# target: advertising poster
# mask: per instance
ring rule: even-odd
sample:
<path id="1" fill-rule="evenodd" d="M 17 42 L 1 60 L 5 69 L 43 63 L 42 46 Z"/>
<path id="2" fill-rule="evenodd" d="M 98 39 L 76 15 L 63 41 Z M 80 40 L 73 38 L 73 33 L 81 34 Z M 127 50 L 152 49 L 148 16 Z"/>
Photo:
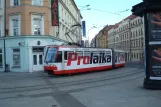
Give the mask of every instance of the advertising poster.
<path id="1" fill-rule="evenodd" d="M 149 54 L 148 60 L 149 58 L 148 64 L 149 62 L 149 67 L 150 79 L 157 80 L 161 80 L 161 12 L 152 12 L 154 13 L 150 13 L 148 14 L 149 30 L 149 39 L 148 43 L 149 45 L 149 50 L 147 50 Z"/>
<path id="2" fill-rule="evenodd" d="M 149 49 L 150 49 L 150 53 L 149 53 L 151 57 L 150 58 L 149 65 L 150 65 L 152 66 L 149 66 L 150 74 L 150 76 L 154 78 L 157 77 L 158 78 L 159 76 L 161 80 L 161 45 L 151 45 Z"/>
<path id="3" fill-rule="evenodd" d="M 149 13 L 148 15 L 149 25 L 149 29 L 150 33 L 149 31 L 150 35 L 149 33 L 150 37 L 149 35 L 150 39 L 149 37 L 149 42 L 160 41 L 161 41 L 161 12 L 157 12 L 155 13 Z"/>

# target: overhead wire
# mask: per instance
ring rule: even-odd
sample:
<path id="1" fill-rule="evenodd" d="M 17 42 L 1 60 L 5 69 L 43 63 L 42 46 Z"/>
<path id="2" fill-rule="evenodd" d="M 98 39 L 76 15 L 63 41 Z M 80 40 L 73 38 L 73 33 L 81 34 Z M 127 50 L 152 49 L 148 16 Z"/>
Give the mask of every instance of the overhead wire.
<path id="1" fill-rule="evenodd" d="M 93 8 L 90 7 L 91 10 L 97 10 L 95 11 L 105 12 L 111 14 L 117 15 L 119 16 L 126 17 L 122 15 L 121 16 L 119 12 L 119 14 L 116 12 L 112 12 L 105 10 L 104 10 Z M 44 0 L 39 2 L 46 2 L 51 3 L 51 2 L 47 0 Z M 32 0 L 26 0 L 28 1 L 24 0 L 20 0 L 22 1 L 26 1 L 27 2 L 31 1 L 32 3 Z M 66 3 L 69 5 L 73 5 L 74 4 Z M 86 6 L 82 6 L 76 5 L 80 7 L 84 7 Z M 122 12 L 127 12 L 125 11 L 119 11 Z M 48 7 L 48 8 L 50 7 L 46 6 L 44 7 Z M 128 10 L 130 9 L 125 9 Z"/>

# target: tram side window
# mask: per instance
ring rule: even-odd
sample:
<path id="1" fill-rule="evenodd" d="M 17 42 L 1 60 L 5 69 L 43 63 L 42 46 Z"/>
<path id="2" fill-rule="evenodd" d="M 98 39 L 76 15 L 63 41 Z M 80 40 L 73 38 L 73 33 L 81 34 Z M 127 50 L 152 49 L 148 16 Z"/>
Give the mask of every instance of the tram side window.
<path id="1" fill-rule="evenodd" d="M 84 51 L 84 56 L 90 56 L 90 51 Z"/>
<path id="2" fill-rule="evenodd" d="M 60 51 L 58 51 L 57 61 L 58 63 L 62 62 L 62 52 Z"/>
<path id="3" fill-rule="evenodd" d="M 101 51 L 98 53 L 103 54 L 105 55 L 105 51 Z"/>
<path id="4" fill-rule="evenodd" d="M 64 60 L 67 60 L 67 51 L 65 51 L 64 54 Z"/>
<path id="5" fill-rule="evenodd" d="M 77 55 L 79 56 L 83 56 L 83 52 L 81 51 L 76 51 Z"/>
<path id="6" fill-rule="evenodd" d="M 106 51 L 106 55 L 111 55 L 111 51 Z"/>
<path id="7" fill-rule="evenodd" d="M 64 60 L 68 60 L 69 53 L 75 53 L 72 51 L 65 51 L 64 54 Z"/>
<path id="8" fill-rule="evenodd" d="M 115 60 L 116 64 L 118 60 L 118 55 L 116 51 L 115 53 Z"/>
<path id="9" fill-rule="evenodd" d="M 94 56 L 97 55 L 95 56 L 99 56 L 99 52 L 95 51 L 92 52 Z"/>

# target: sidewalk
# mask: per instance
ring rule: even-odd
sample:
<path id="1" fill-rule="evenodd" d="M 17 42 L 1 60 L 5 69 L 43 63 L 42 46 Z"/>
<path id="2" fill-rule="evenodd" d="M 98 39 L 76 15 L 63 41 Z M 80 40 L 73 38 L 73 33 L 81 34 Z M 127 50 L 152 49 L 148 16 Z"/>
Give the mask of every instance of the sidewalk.
<path id="1" fill-rule="evenodd" d="M 138 79 L 129 81 L 126 81 L 121 83 L 111 84 L 107 86 L 97 88 L 93 89 L 89 89 L 84 91 L 72 93 L 70 94 L 72 95 L 78 100 L 86 106 L 89 107 L 160 107 L 161 105 L 161 91 L 154 90 L 150 90 L 144 89 L 142 83 L 143 83 L 143 79 L 141 78 Z"/>
<path id="2" fill-rule="evenodd" d="M 126 62 L 125 66 L 136 67 L 144 67 L 144 62 L 142 61 L 132 61 L 130 62 Z"/>

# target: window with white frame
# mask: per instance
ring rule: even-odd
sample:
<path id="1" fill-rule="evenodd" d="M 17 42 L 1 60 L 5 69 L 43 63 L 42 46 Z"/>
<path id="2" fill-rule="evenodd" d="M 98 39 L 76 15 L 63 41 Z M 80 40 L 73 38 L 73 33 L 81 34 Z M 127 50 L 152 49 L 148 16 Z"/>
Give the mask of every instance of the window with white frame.
<path id="1" fill-rule="evenodd" d="M 4 66 L 3 65 L 2 53 L 2 49 L 0 49 L 0 67 Z"/>
<path id="2" fill-rule="evenodd" d="M 10 0 L 10 5 L 12 6 L 16 6 L 20 5 L 20 0 Z"/>
<path id="3" fill-rule="evenodd" d="M 35 35 L 43 35 L 44 31 L 44 23 L 43 16 L 41 15 L 32 15 L 32 28 L 31 26 L 32 30 L 32 34 Z"/>
<path id="4" fill-rule="evenodd" d="M 20 67 L 20 49 L 13 49 L 13 67 Z"/>
<path id="5" fill-rule="evenodd" d="M 32 5 L 41 6 L 43 5 L 43 1 L 41 0 L 32 0 Z"/>
<path id="6" fill-rule="evenodd" d="M 15 36 L 20 35 L 20 17 L 18 16 L 10 16 L 10 34 L 11 36 Z"/>

